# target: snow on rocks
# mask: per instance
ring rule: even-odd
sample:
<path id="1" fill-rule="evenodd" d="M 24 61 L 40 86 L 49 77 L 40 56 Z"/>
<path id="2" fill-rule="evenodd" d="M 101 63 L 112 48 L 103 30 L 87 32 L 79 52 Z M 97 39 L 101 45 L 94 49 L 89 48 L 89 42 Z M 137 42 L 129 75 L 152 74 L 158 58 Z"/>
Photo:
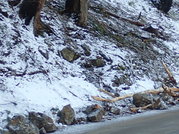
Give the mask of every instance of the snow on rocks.
<path id="1" fill-rule="evenodd" d="M 89 26 L 87 30 L 76 26 L 73 19 L 58 14 L 59 8 L 64 4 L 64 0 L 53 1 L 53 11 L 47 5 L 41 14 L 43 21 L 49 25 L 54 31 L 55 35 L 40 37 L 34 37 L 32 24 L 25 26 L 23 20 L 19 20 L 18 13 L 19 6 L 10 7 L 6 0 L 0 0 L 0 17 L 0 102 L 2 122 L 0 120 L 0 127 L 5 126 L 7 117 L 12 117 L 17 114 L 27 115 L 31 111 L 44 113 L 56 120 L 56 116 L 49 110 L 53 108 L 61 109 L 66 105 L 70 104 L 76 113 L 81 108 L 97 103 L 90 96 L 100 96 L 108 97 L 103 93 L 99 92 L 98 88 L 102 88 L 118 95 L 118 96 L 130 93 L 135 93 L 149 89 L 157 88 L 162 85 L 164 77 L 167 77 L 161 65 L 160 61 L 165 61 L 173 73 L 178 83 L 179 80 L 179 53 L 179 49 L 178 45 L 179 41 L 179 27 L 178 14 L 174 13 L 177 9 L 176 5 L 171 8 L 168 15 L 164 15 L 151 5 L 149 1 L 143 0 L 138 1 L 134 0 L 127 0 L 123 1 L 115 0 L 107 0 L 91 1 L 91 6 L 99 5 L 103 8 L 117 15 L 134 20 L 138 17 L 141 11 L 141 22 L 163 32 L 167 37 L 165 41 L 161 38 L 157 38 L 154 34 L 144 31 L 140 28 L 109 16 L 106 16 L 90 8 L 89 10 L 91 19 L 89 21 Z M 71 58 L 67 60 L 62 52 L 65 48 L 69 48 L 75 50 Z M 113 108 L 111 113 L 119 113 L 119 109 Z M 117 107 L 127 105 L 124 100 L 123 104 L 116 104 Z M 74 59 L 76 53 L 81 55 Z M 87 63 L 88 67 L 84 67 Z"/>

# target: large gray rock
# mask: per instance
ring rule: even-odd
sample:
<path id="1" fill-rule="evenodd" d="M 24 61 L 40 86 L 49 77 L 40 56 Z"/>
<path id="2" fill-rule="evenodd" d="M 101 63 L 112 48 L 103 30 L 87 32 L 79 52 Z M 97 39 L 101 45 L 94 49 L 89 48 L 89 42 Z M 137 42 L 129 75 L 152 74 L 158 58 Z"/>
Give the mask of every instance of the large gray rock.
<path id="1" fill-rule="evenodd" d="M 32 123 L 26 118 L 24 116 L 18 115 L 16 116 L 15 116 L 11 119 L 9 121 L 6 127 L 9 131 L 11 134 L 39 134 L 39 129 Z"/>
<path id="2" fill-rule="evenodd" d="M 73 108 L 72 109 L 71 105 L 67 105 L 65 106 L 64 106 L 62 110 L 57 113 L 59 114 L 57 114 L 60 118 L 59 122 L 64 123 L 62 124 L 70 125 L 74 124 L 75 120 L 75 112 Z"/>
<path id="3" fill-rule="evenodd" d="M 82 112 L 86 114 L 87 114 L 87 120 L 91 122 L 98 122 L 102 120 L 103 116 L 105 113 L 105 112 L 104 108 L 99 105 L 95 104 L 96 105 L 87 106 L 87 108 Z"/>
<path id="4" fill-rule="evenodd" d="M 50 133 L 56 131 L 58 129 L 51 118 L 48 116 L 42 113 L 40 113 L 30 112 L 29 115 L 29 120 L 42 131 L 43 129 L 48 133 Z"/>
<path id="5" fill-rule="evenodd" d="M 153 104 L 154 103 L 153 99 L 155 98 L 151 95 L 153 94 L 141 93 L 137 93 L 133 95 L 133 104 L 137 107 L 142 107 L 146 106 L 150 104 Z"/>
<path id="6" fill-rule="evenodd" d="M 102 120 L 104 113 L 105 113 L 103 108 L 99 108 L 101 109 L 97 109 L 93 111 L 89 114 L 88 115 L 87 117 L 88 121 L 93 122 L 100 122 Z"/>
<path id="7" fill-rule="evenodd" d="M 83 113 L 87 114 L 87 115 L 99 108 L 100 108 L 100 106 L 96 104 L 88 106 L 84 109 L 86 110 L 83 110 Z"/>

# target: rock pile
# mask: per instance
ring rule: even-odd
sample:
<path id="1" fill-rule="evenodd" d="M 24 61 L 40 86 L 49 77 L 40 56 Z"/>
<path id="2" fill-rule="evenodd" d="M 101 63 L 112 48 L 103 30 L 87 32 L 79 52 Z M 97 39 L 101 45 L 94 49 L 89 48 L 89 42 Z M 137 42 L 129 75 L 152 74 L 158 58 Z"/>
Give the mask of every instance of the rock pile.
<path id="1" fill-rule="evenodd" d="M 48 116 L 42 113 L 40 113 L 30 112 L 28 116 L 29 117 L 26 117 L 22 115 L 17 115 L 8 120 L 8 124 L 6 126 L 7 130 L 0 130 L 1 134 L 44 134 L 54 132 L 58 129 L 51 118 Z"/>

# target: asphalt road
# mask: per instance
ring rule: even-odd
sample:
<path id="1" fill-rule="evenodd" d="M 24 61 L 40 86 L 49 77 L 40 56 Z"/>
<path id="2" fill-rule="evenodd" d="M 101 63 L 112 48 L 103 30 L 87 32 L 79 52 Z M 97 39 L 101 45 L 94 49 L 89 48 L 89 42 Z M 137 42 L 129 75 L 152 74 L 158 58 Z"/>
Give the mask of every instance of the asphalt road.
<path id="1" fill-rule="evenodd" d="M 102 126 L 93 130 L 83 133 L 84 134 L 179 134 L 179 109 L 175 109 L 177 110 L 165 111 L 167 112 L 162 112 L 159 114 L 154 114 L 154 115 L 138 117 L 130 120 L 125 120 Z"/>

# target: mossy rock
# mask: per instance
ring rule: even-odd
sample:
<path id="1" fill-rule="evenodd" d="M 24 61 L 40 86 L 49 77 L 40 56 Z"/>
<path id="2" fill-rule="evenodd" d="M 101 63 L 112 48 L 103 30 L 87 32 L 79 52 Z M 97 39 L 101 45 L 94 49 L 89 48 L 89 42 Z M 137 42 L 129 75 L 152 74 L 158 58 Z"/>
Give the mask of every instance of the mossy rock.
<path id="1" fill-rule="evenodd" d="M 91 51 L 89 46 L 85 45 L 82 45 L 83 51 L 84 49 L 84 53 L 86 56 L 90 56 L 91 55 Z"/>
<path id="2" fill-rule="evenodd" d="M 104 59 L 100 58 L 96 58 L 98 59 L 93 59 L 91 60 L 91 64 L 96 67 L 104 67 L 106 63 L 105 63 Z"/>
<path id="3" fill-rule="evenodd" d="M 112 80 L 114 88 L 115 87 L 117 87 L 123 84 L 130 86 L 132 85 L 132 82 L 130 81 L 130 77 L 125 75 L 122 76 L 118 78 L 118 77 L 113 78 L 115 79 L 113 80 Z"/>
<path id="4" fill-rule="evenodd" d="M 70 62 L 74 62 L 73 61 L 78 59 L 80 56 L 81 55 L 73 50 L 74 49 L 69 48 L 65 48 L 59 52 L 61 53 L 61 54 L 64 59 Z"/>
<path id="5" fill-rule="evenodd" d="M 103 67 L 107 64 L 106 63 L 105 60 L 103 58 L 99 57 L 95 58 L 97 59 L 92 59 L 86 62 L 84 65 L 85 68 L 98 67 L 96 68 Z"/>

